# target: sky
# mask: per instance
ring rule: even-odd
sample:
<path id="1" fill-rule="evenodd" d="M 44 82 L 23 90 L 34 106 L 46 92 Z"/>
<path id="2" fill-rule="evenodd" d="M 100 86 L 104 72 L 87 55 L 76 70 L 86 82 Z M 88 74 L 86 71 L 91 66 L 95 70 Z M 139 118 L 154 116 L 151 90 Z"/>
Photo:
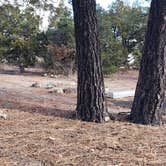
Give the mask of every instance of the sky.
<path id="1" fill-rule="evenodd" d="M 106 8 L 114 1 L 116 0 L 96 0 L 96 2 L 100 4 L 103 8 Z"/>
<path id="2" fill-rule="evenodd" d="M 41 26 L 39 27 L 43 30 L 46 30 L 48 26 L 48 18 L 49 12 L 42 13 L 42 12 L 39 14 L 43 16 L 43 21 L 41 22 L 43 22 Z M 96 0 L 97 3 L 104 8 L 107 9 L 108 6 L 112 4 L 110 3 L 117 1 L 115 0 Z M 145 0 L 124 0 L 125 3 L 130 3 L 128 4 L 132 5 L 134 1 L 138 1 L 139 2 L 141 6 L 149 6 L 149 3 Z M 58 6 L 56 5 L 61 1 L 59 0 L 53 0 L 54 4 L 54 6 Z M 70 7 L 72 6 L 68 4 L 68 0 L 64 0 L 65 2 L 65 6 L 66 4 L 69 8 Z M 3 2 L 6 0 L 0 0 L 1 3 L 1 1 Z M 10 0 L 10 2 L 12 2 L 15 0 Z M 19 0 L 17 1 L 21 1 L 23 0 Z"/>
<path id="3" fill-rule="evenodd" d="M 96 0 L 97 3 L 101 5 L 99 6 L 101 6 L 106 9 L 107 9 L 110 4 L 111 6 L 111 3 L 117 1 L 115 0 Z M 138 1 L 141 6 L 149 6 L 149 3 L 145 0 L 123 0 L 124 2 L 130 4 L 132 6 L 133 3 L 137 1 L 137 3 Z M 65 0 L 65 4 L 69 7 L 70 7 L 72 6 L 68 4 L 68 0 Z M 61 0 L 56 0 L 59 1 Z"/>
<path id="4" fill-rule="evenodd" d="M 102 7 L 106 9 L 112 2 L 117 1 L 115 0 L 96 0 L 97 4 L 98 2 Z M 148 6 L 148 2 L 147 2 L 144 0 L 138 0 L 139 3 L 143 6 Z M 135 0 L 125 0 L 125 2 L 128 2 L 131 6 Z"/>
<path id="5" fill-rule="evenodd" d="M 112 4 L 110 3 L 117 1 L 115 0 L 97 0 L 95 1 L 99 4 L 104 8 L 107 9 L 108 6 Z M 43 24 L 41 25 L 41 29 L 46 30 L 48 26 L 48 16 L 46 16 L 50 13 L 45 13 L 45 15 L 43 19 Z M 146 2 L 146 0 L 136 0 L 142 5 L 140 6 L 149 6 L 149 4 L 150 3 Z M 137 1 L 135 0 L 124 0 L 125 2 L 130 4 L 131 5 L 132 5 L 134 1 Z M 68 4 L 68 0 L 65 0 L 65 4 L 70 7 L 72 6 Z M 55 2 L 57 2 L 55 3 L 56 5 L 57 3 L 58 2 L 60 2 L 60 0 L 53 0 Z"/>

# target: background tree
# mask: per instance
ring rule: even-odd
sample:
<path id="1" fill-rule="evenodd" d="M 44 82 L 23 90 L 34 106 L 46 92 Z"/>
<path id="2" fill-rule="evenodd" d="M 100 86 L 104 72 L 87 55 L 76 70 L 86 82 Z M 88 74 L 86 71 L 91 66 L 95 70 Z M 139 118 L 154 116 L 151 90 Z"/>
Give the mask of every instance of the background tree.
<path id="1" fill-rule="evenodd" d="M 78 77 L 77 106 L 76 110 L 77 112 L 77 116 L 79 119 L 87 121 L 102 122 L 106 120 L 108 116 L 105 103 L 104 92 L 104 84 L 101 64 L 100 51 L 99 45 L 97 25 L 96 8 L 96 4 L 95 0 L 86 0 L 82 1 L 78 0 L 73 0 L 74 19 L 75 25 L 76 45 L 78 65 Z"/>
<path id="2" fill-rule="evenodd" d="M 56 74 L 61 73 L 68 75 L 73 74 L 73 71 L 74 73 L 76 69 L 75 60 L 75 47 L 74 28 L 74 23 L 73 18 L 71 14 L 71 11 L 64 5 L 63 0 L 56 9 L 54 13 L 50 16 L 50 22 L 49 27 L 46 33 L 46 34 L 48 38 L 49 44 L 48 46 L 51 59 L 52 63 L 52 67 L 54 68 L 54 71 Z"/>
<path id="3" fill-rule="evenodd" d="M 33 42 L 36 35 L 39 31 L 39 18 L 35 15 L 34 14 L 32 9 L 30 8 L 25 8 L 27 9 L 21 11 L 19 8 L 14 6 L 10 4 L 6 4 L 8 5 L 4 5 L 0 6 L 0 13 L 1 11 L 0 18 L 0 30 L 1 28 L 0 37 L 1 43 L 6 42 L 0 46 L 1 54 L 2 59 L 5 59 L 10 63 L 18 65 L 20 67 L 20 71 L 23 72 L 24 71 L 24 67 L 26 67 L 35 63 L 35 53 L 34 51 L 35 43 Z"/>
<path id="4" fill-rule="evenodd" d="M 99 5 L 97 9 L 99 26 L 99 37 L 101 45 L 101 49 L 104 71 L 104 73 L 107 74 L 114 72 L 118 70 L 120 66 L 125 66 L 125 64 L 128 54 L 132 53 L 135 57 L 136 61 L 135 65 L 139 64 L 140 57 L 141 55 L 143 42 L 144 40 L 144 36 L 146 28 L 147 13 L 148 9 L 144 7 L 136 6 L 128 6 L 130 5 L 124 3 L 122 0 L 119 0 L 111 4 L 108 10 L 106 10 L 102 9 Z"/>
<path id="5" fill-rule="evenodd" d="M 103 70 L 104 74 L 108 74 L 112 73 L 117 72 L 119 66 L 123 63 L 125 59 L 123 55 L 121 41 L 117 40 L 113 35 L 112 23 L 112 19 L 109 14 L 106 10 L 102 8 L 98 5 L 97 8 L 98 27 L 99 31 L 99 37 L 101 49 L 102 62 L 103 66 Z"/>
<path id="6" fill-rule="evenodd" d="M 127 58 L 128 54 L 132 53 L 135 57 L 136 61 L 135 60 L 135 65 L 139 67 L 140 60 L 142 48 L 146 26 L 147 13 L 148 9 L 144 7 L 140 7 L 139 5 L 131 6 L 128 5 L 119 0 L 111 5 L 108 11 L 97 5 L 97 14 L 99 34 L 99 38 L 101 45 L 101 50 L 103 70 L 104 74 L 108 74 L 113 73 L 118 71 L 119 67 L 124 66 Z M 67 49 L 70 48 L 75 49 L 74 40 L 74 31 L 73 20 L 70 9 L 66 8 L 62 0 L 59 6 L 50 17 L 50 23 L 49 28 L 47 32 L 49 41 L 52 46 L 55 45 L 54 53 L 56 53 L 57 45 L 64 48 L 63 44 Z M 64 65 L 61 61 L 54 60 L 54 66 L 58 66 L 55 68 L 59 68 L 60 65 L 62 69 Z M 124 40 L 122 36 L 126 36 Z M 71 55 L 71 63 L 73 58 Z M 70 56 L 67 56 L 68 60 Z M 129 17 L 131 19 L 126 19 Z"/>
<path id="7" fill-rule="evenodd" d="M 35 65 L 38 59 L 43 59 L 43 66 L 57 74 L 73 74 L 76 70 L 75 60 L 74 22 L 72 13 L 70 8 L 66 7 L 63 0 L 61 0 L 58 7 L 54 7 L 51 0 L 46 1 L 34 0 L 23 0 L 23 2 L 16 0 L 12 4 L 7 1 L 2 0 L 0 5 L 1 9 L 0 22 L 1 23 L 0 28 L 0 58 L 12 64 L 20 66 L 20 68 L 23 72 L 24 67 Z M 136 60 L 135 66 L 136 64 L 139 68 L 139 60 L 140 60 L 145 31 L 147 14 L 147 9 L 138 5 L 130 6 L 121 0 L 119 0 L 112 4 L 111 4 L 108 10 L 101 8 L 98 4 L 97 9 L 97 14 L 99 34 L 101 49 L 102 62 L 104 74 L 110 74 L 117 71 L 121 66 L 125 66 L 126 59 L 128 54 L 131 53 L 135 56 Z M 49 27 L 43 33 L 41 29 L 41 18 L 45 12 L 50 13 L 49 18 Z"/>
<path id="8" fill-rule="evenodd" d="M 141 62 L 141 66 L 135 96 L 132 108 L 131 115 L 131 120 L 136 123 L 149 124 L 158 124 L 162 123 L 162 113 L 165 96 L 165 81 L 166 72 L 165 74 L 166 68 L 166 41 L 166 0 L 152 0 L 151 7 L 149 15 L 148 26 L 145 42 L 143 56 Z"/>

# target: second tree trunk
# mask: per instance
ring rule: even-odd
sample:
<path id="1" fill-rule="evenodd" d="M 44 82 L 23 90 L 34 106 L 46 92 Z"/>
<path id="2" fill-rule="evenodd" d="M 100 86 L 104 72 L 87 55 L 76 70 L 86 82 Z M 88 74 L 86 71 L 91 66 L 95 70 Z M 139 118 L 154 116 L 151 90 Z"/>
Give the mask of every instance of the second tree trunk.
<path id="1" fill-rule="evenodd" d="M 131 113 L 131 120 L 136 123 L 147 124 L 162 124 L 162 115 L 163 107 L 165 96 L 165 92 L 166 60 L 166 0 L 152 0 L 151 5 L 147 30 L 143 55 L 141 63 L 139 77 L 138 81 L 134 100 Z"/>

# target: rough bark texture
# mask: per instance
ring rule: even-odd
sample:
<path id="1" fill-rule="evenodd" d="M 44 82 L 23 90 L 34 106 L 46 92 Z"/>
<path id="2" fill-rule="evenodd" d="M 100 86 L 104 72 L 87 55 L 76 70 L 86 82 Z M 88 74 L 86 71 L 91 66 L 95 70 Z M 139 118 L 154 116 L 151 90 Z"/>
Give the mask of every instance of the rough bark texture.
<path id="1" fill-rule="evenodd" d="M 76 46 L 77 55 L 78 71 L 78 78 L 77 101 L 77 116 L 79 119 L 87 121 L 102 122 L 108 119 L 104 95 L 104 85 L 102 71 L 100 54 L 98 36 L 97 24 L 96 11 L 96 4 L 95 0 L 73 0 L 74 19 L 75 23 Z"/>
<path id="2" fill-rule="evenodd" d="M 140 71 L 134 100 L 131 113 L 131 120 L 136 123 L 149 124 L 162 124 L 162 117 L 163 105 L 165 97 L 165 86 L 166 64 L 166 0 L 152 0 L 148 23 L 148 26 L 146 35 L 143 55 L 141 63 Z"/>

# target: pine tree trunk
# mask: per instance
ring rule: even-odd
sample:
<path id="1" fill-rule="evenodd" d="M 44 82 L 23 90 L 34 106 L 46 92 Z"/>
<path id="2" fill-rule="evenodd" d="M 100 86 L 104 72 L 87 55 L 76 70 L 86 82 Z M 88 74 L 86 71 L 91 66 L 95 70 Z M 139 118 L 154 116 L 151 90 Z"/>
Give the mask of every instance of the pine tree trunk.
<path id="1" fill-rule="evenodd" d="M 77 55 L 78 71 L 78 76 L 77 99 L 77 107 L 76 109 L 78 118 L 85 121 L 102 122 L 108 119 L 108 115 L 107 113 L 104 95 L 104 84 L 102 72 L 100 53 L 99 47 L 98 34 L 97 26 L 96 9 L 96 4 L 95 0 L 73 0 L 74 19 L 75 23 L 76 46 Z"/>
<path id="2" fill-rule="evenodd" d="M 25 72 L 25 68 L 23 62 L 23 56 L 19 50 L 18 51 L 18 56 L 19 54 L 18 60 L 18 64 L 20 72 L 20 73 L 24 73 Z"/>
<path id="3" fill-rule="evenodd" d="M 136 123 L 147 124 L 162 124 L 162 117 L 163 105 L 165 97 L 165 93 L 166 59 L 166 0 L 152 0 L 150 12 L 149 17 L 148 26 L 145 41 L 143 56 L 141 62 L 139 77 L 138 81 L 134 100 L 131 113 L 131 120 Z"/>

